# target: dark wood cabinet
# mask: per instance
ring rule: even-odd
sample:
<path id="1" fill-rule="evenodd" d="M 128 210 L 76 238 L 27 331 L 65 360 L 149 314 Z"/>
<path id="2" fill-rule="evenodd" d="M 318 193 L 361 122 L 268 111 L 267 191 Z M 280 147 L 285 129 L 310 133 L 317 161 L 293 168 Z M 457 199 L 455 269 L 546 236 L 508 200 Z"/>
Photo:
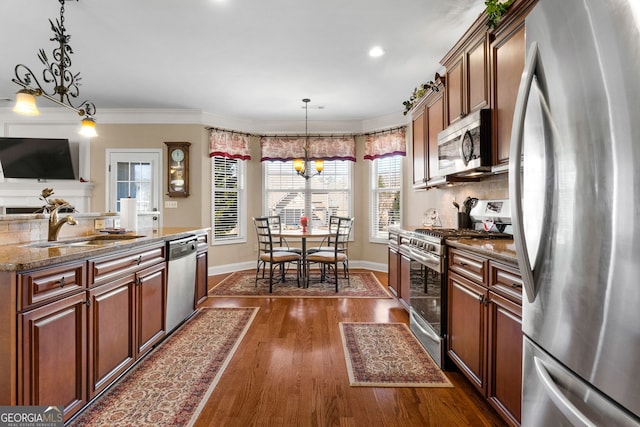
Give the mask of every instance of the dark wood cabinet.
<path id="1" fill-rule="evenodd" d="M 469 251 L 450 247 L 449 252 L 448 301 L 448 321 L 447 352 L 451 359 L 504 419 L 511 425 L 516 426 L 520 425 L 522 376 L 522 352 L 523 338 L 522 331 L 521 286 L 522 280 L 517 268 Z"/>
<path id="2" fill-rule="evenodd" d="M 89 400 L 102 391 L 123 373 L 135 362 L 136 358 L 134 309 L 135 305 L 136 283 L 135 274 L 131 274 L 89 291 L 89 350 Z"/>
<path id="3" fill-rule="evenodd" d="M 428 98 L 425 105 L 426 127 L 427 167 L 426 175 L 428 179 L 439 177 L 438 146 L 438 135 L 445 127 L 445 106 L 444 87 L 440 84 L 440 90 L 431 94 Z"/>
<path id="4" fill-rule="evenodd" d="M 493 39 L 490 45 L 489 53 L 491 76 L 490 106 L 493 112 L 492 117 L 492 141 L 493 165 L 504 169 L 508 168 L 512 124 L 516 99 L 525 62 L 526 51 L 525 38 L 525 18 L 535 5 L 538 0 L 520 0 L 514 2 L 501 20 L 499 25 L 493 32 Z"/>
<path id="5" fill-rule="evenodd" d="M 427 161 L 428 157 L 426 139 L 426 109 L 423 103 L 420 108 L 415 111 L 412 117 L 412 149 L 413 171 L 413 188 L 424 188 L 426 184 L 427 170 Z"/>
<path id="6" fill-rule="evenodd" d="M 489 104 L 489 60 L 488 49 L 490 36 L 486 31 L 483 19 L 478 19 L 441 61 L 446 70 L 446 83 L 445 87 L 446 99 L 446 124 L 451 125 L 470 113 L 485 107 Z"/>
<path id="7" fill-rule="evenodd" d="M 147 268 L 136 273 L 136 305 L 135 316 L 137 331 L 136 330 L 137 348 L 137 358 L 150 350 L 158 342 L 164 337 L 166 329 L 165 317 L 166 297 L 166 265 L 164 262 L 148 268 Z"/>
<path id="8" fill-rule="evenodd" d="M 87 332 L 85 292 L 82 291 L 18 315 L 19 328 L 19 360 L 22 367 L 19 371 L 21 377 L 18 381 L 19 404 L 32 406 L 53 405 L 64 407 L 64 420 L 68 419 L 82 408 L 87 402 L 86 386 L 87 388 L 86 342 Z"/>
<path id="9" fill-rule="evenodd" d="M 488 363 L 486 396 L 492 406 L 512 425 L 520 425 L 521 417 L 522 373 L 522 310 L 521 306 L 493 292 L 489 292 L 488 317 L 488 334 L 487 357 Z"/>
<path id="10" fill-rule="evenodd" d="M 488 293 L 487 289 L 468 280 L 463 277 L 451 272 L 448 279 L 448 353 L 451 359 L 462 371 L 478 390 L 484 394 L 486 387 L 486 360 L 487 354 L 485 346 L 486 328 L 486 316 L 487 308 L 485 304 Z"/>
<path id="11" fill-rule="evenodd" d="M 208 292 L 208 234 L 202 234 L 197 236 L 196 274 L 195 306 L 203 302 L 207 298 Z"/>
<path id="12" fill-rule="evenodd" d="M 500 33 L 491 45 L 492 77 L 493 88 L 492 92 L 493 126 L 493 165 L 507 164 L 509 160 L 511 130 L 517 94 L 525 61 L 525 33 L 524 20 L 514 24 Z"/>
<path id="13" fill-rule="evenodd" d="M 411 259 L 406 255 L 400 252 L 400 284 L 399 293 L 398 297 L 400 302 L 406 310 L 409 310 L 410 304 L 410 297 L 411 275 Z"/>
<path id="14" fill-rule="evenodd" d="M 400 256 L 398 252 L 397 248 L 389 247 L 388 250 L 388 287 L 391 292 L 397 297 L 399 293 L 399 288 Z"/>

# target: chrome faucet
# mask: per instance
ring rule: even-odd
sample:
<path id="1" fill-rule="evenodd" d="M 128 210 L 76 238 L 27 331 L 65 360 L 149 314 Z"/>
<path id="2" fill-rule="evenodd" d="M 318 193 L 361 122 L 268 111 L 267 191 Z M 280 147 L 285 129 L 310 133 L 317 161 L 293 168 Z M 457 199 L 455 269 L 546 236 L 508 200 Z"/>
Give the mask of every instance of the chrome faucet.
<path id="1" fill-rule="evenodd" d="M 58 210 L 62 208 L 74 208 L 69 205 L 65 204 L 66 205 L 59 205 L 52 209 L 50 213 L 49 219 L 48 234 L 48 241 L 57 241 L 58 236 L 59 232 L 63 225 L 67 223 L 71 225 L 76 225 L 77 223 L 76 219 L 70 215 L 58 220 Z"/>

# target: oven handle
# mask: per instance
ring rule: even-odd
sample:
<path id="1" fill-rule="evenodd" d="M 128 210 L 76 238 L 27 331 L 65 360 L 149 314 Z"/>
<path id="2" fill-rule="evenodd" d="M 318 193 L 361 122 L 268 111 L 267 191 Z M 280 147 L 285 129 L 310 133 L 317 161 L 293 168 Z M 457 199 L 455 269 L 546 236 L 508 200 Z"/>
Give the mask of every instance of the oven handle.
<path id="1" fill-rule="evenodd" d="M 428 253 L 419 252 L 410 247 L 410 253 L 411 257 L 429 267 L 440 272 L 440 262 L 441 260 L 439 256 Z"/>
<path id="2" fill-rule="evenodd" d="M 439 336 L 430 328 L 425 328 L 417 321 L 413 323 L 414 327 L 415 327 L 419 328 L 421 332 L 422 332 L 434 341 L 438 341 L 440 340 L 440 336 Z M 412 312 L 411 314 L 415 317 L 419 316 L 416 311 L 415 312 L 412 307 Z"/>

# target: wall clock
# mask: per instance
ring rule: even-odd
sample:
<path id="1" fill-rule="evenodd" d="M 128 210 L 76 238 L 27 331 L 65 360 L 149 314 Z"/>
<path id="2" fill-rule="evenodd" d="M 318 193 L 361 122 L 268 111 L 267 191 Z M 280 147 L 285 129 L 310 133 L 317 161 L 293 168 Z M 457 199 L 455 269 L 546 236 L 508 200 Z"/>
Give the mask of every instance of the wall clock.
<path id="1" fill-rule="evenodd" d="M 188 197 L 189 193 L 189 146 L 192 145 L 188 142 L 165 142 L 168 148 L 168 156 L 167 179 L 168 190 L 167 195 L 170 197 Z"/>

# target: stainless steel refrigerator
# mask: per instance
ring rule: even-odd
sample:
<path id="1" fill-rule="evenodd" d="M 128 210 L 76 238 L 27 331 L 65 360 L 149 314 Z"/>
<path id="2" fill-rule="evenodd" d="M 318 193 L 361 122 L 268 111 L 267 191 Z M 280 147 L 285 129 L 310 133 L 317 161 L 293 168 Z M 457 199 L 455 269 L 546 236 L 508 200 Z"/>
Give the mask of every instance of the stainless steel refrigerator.
<path id="1" fill-rule="evenodd" d="M 519 92 L 512 131 L 509 180 L 515 240 L 526 293 L 523 309 L 524 350 L 522 426 L 607 426 L 640 425 L 640 0 L 541 0 L 526 19 L 527 58 Z"/>

